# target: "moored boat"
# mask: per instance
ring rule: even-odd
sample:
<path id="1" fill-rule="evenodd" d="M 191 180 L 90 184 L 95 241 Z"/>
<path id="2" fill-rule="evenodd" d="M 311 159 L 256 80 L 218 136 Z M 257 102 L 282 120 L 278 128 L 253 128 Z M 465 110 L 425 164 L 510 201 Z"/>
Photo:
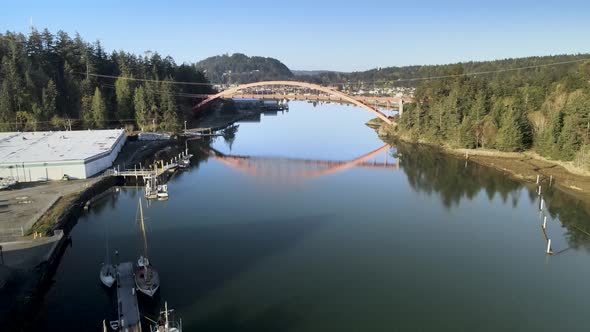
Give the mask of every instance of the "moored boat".
<path id="1" fill-rule="evenodd" d="M 168 310 L 167 302 L 165 302 L 165 306 L 164 311 L 160 312 L 160 316 L 157 322 L 150 320 L 152 323 L 150 330 L 152 332 L 182 332 L 182 320 L 180 319 L 177 321 L 170 317 L 174 310 L 172 309 Z"/>
<path id="2" fill-rule="evenodd" d="M 158 290 L 160 285 L 160 280 L 158 271 L 151 265 L 149 260 L 147 257 L 147 243 L 141 198 L 139 199 L 139 220 L 140 230 L 144 246 L 143 255 L 140 256 L 137 262 L 137 267 L 134 274 L 135 282 L 137 290 L 151 297 L 153 297 Z"/>
<path id="3" fill-rule="evenodd" d="M 158 185 L 157 190 L 157 198 L 160 200 L 164 200 L 168 199 L 169 195 L 168 194 L 168 188 L 166 184 L 162 185 Z"/>
<path id="4" fill-rule="evenodd" d="M 100 280 L 104 286 L 108 288 L 112 287 L 116 280 L 116 269 L 112 264 L 108 263 L 103 263 L 103 264 L 100 270 Z"/>
<path id="5" fill-rule="evenodd" d="M 109 251 L 109 225 L 110 224 L 106 223 L 106 229 L 105 233 L 106 243 L 105 250 L 106 248 L 105 257 L 105 261 L 102 265 L 99 273 L 99 277 L 102 284 L 108 288 L 112 287 L 116 280 L 116 272 L 117 274 L 116 268 L 111 262 Z"/>

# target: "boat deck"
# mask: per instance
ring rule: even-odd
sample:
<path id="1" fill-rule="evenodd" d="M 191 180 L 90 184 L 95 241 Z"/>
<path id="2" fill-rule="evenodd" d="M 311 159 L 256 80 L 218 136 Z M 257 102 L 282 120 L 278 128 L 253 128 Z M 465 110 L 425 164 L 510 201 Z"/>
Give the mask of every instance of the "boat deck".
<path id="1" fill-rule="evenodd" d="M 126 331 L 141 331 L 140 322 L 140 316 L 138 304 L 135 287 L 133 264 L 130 262 L 125 262 L 117 265 L 117 292 L 118 310 L 120 329 Z"/>

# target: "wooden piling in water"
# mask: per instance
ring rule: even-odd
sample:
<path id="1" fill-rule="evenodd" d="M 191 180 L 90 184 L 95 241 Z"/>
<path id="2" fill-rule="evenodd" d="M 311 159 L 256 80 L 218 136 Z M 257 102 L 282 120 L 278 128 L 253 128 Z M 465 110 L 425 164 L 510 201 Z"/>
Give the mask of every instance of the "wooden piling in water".
<path id="1" fill-rule="evenodd" d="M 546 228 L 547 217 L 546 216 L 544 217 L 543 226 L 542 224 L 543 229 L 547 229 Z"/>

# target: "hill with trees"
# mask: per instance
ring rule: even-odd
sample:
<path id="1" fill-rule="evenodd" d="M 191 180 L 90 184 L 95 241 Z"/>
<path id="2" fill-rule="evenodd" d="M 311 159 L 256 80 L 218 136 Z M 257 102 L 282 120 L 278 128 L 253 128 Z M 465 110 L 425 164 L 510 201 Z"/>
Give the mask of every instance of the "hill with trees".
<path id="1" fill-rule="evenodd" d="M 519 58 L 515 58 L 487 61 L 474 61 L 451 64 L 433 65 L 419 65 L 396 67 L 389 67 L 377 68 L 365 71 L 353 72 L 312 71 L 310 75 L 301 75 L 299 78 L 312 82 L 325 85 L 334 85 L 347 82 L 352 84 L 361 83 L 382 86 L 393 86 L 416 87 L 422 82 L 424 78 L 434 78 L 447 75 L 451 72 L 459 65 L 465 73 L 474 73 L 506 70 L 505 75 L 498 75 L 500 76 L 507 77 L 511 75 L 511 69 L 550 64 L 558 62 L 562 62 L 573 61 L 581 59 L 590 58 L 590 54 L 577 54 L 573 55 L 539 56 Z M 563 69 L 557 68 L 558 72 Z M 575 63 L 568 67 L 575 66 Z"/>
<path id="2" fill-rule="evenodd" d="M 590 167 L 590 60 L 590 56 L 577 55 L 539 58 L 527 58 L 516 61 L 493 62 L 486 66 L 480 64 L 477 70 L 489 69 L 490 73 L 478 75 L 464 75 L 475 69 L 463 64 L 444 66 L 435 72 L 445 78 L 421 81 L 416 90 L 415 102 L 406 106 L 397 128 L 401 135 L 413 139 L 460 148 L 487 148 L 510 152 L 532 150 L 545 157 L 556 160 L 573 161 L 579 167 Z M 524 69 L 511 71 L 516 62 Z M 507 67 L 499 67 L 499 63 L 506 63 Z"/>
<path id="3" fill-rule="evenodd" d="M 142 56 L 119 51 L 107 54 L 99 42 L 91 44 L 85 41 L 77 34 L 73 38 L 61 30 L 55 36 L 46 29 L 41 32 L 34 29 L 27 35 L 9 32 L 0 35 L 0 131 L 65 129 L 71 125 L 75 128 L 103 128 L 135 125 L 145 130 L 161 130 L 172 131 L 180 127 L 184 111 L 189 109 L 196 101 L 189 95 L 212 92 L 205 76 L 191 64 L 176 64 L 171 57 L 163 57 L 156 53 L 147 53 Z M 205 85 L 189 85 L 171 84 L 172 81 L 200 82 Z"/>
<path id="4" fill-rule="evenodd" d="M 211 82 L 227 84 L 239 84 L 259 81 L 272 80 L 288 80 L 293 78 L 294 76 L 290 69 L 284 64 L 278 60 L 273 58 L 254 56 L 250 57 L 240 53 L 236 53 L 231 55 L 222 55 L 210 57 L 196 63 L 196 68 L 204 72 Z"/>

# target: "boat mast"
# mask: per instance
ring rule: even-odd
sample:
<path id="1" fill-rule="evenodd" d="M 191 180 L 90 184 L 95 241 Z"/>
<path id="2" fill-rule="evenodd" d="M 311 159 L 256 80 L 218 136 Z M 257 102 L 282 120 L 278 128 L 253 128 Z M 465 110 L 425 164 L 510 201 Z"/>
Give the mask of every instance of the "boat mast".
<path id="1" fill-rule="evenodd" d="M 140 196 L 139 200 L 139 204 L 140 224 L 140 228 L 142 236 L 143 243 L 144 249 L 144 257 L 148 258 L 147 257 L 147 240 L 145 230 L 144 219 L 142 205 L 142 200 Z"/>
<path id="2" fill-rule="evenodd" d="M 165 324 L 167 325 L 165 325 L 168 330 L 169 327 L 168 312 L 167 301 L 165 301 Z"/>
<path id="3" fill-rule="evenodd" d="M 106 238 L 106 264 L 109 265 L 110 265 L 111 261 L 110 262 L 109 247 L 109 223 L 107 220 Z"/>

